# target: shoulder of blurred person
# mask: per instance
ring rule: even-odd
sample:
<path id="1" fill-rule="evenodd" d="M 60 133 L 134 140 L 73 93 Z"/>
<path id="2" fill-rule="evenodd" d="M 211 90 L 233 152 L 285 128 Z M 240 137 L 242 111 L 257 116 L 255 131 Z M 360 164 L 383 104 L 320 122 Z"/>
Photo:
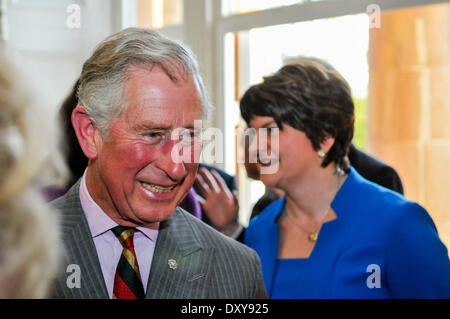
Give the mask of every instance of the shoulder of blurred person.
<path id="1" fill-rule="evenodd" d="M 198 201 L 196 197 L 196 193 L 193 187 L 192 187 L 188 194 L 186 196 L 180 204 L 179 206 L 196 217 L 200 219 L 202 219 L 202 212 L 199 201 Z"/>
<path id="2" fill-rule="evenodd" d="M 64 179 L 64 166 L 51 137 L 55 135 L 56 128 L 51 125 L 51 119 L 42 117 L 43 112 L 40 105 L 32 104 L 31 99 L 22 85 L 27 81 L 19 81 L 18 72 L 1 52 L 0 58 L 0 177 L 0 242 L 0 298 L 47 298 L 53 278 L 57 272 L 61 250 L 59 236 L 60 230 L 57 215 L 45 203 L 38 190 L 38 185 L 51 176 Z M 47 121 L 49 125 L 41 125 Z"/>
<path id="3" fill-rule="evenodd" d="M 257 216 L 258 215 L 269 205 L 273 202 L 279 199 L 278 195 L 269 188 L 266 188 L 265 192 L 262 197 L 258 199 L 258 200 L 253 206 L 251 215 L 250 220 Z"/>
<path id="4" fill-rule="evenodd" d="M 397 192 L 403 195 L 403 186 L 400 178 L 398 174 L 394 168 L 374 157 L 366 153 L 359 149 L 352 143 L 349 150 L 349 157 L 350 163 L 356 170 L 360 175 L 373 182 L 377 184 Z"/>
<path id="5" fill-rule="evenodd" d="M 350 163 L 361 176 L 379 185 L 397 192 L 403 195 L 403 186 L 400 177 L 394 168 L 359 149 L 352 143 L 349 150 L 349 155 L 348 155 Z M 258 215 L 271 203 L 279 198 L 277 194 L 272 191 L 267 187 L 264 194 L 255 204 L 252 209 L 252 213 L 250 219 L 252 219 Z"/>

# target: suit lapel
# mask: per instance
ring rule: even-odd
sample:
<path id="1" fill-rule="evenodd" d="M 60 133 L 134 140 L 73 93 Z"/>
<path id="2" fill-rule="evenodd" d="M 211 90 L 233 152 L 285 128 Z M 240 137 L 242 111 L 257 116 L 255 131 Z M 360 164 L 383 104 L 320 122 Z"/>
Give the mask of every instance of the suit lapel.
<path id="1" fill-rule="evenodd" d="M 210 277 L 210 268 L 213 263 L 214 249 L 204 247 L 196 235 L 194 229 L 191 224 L 190 218 L 195 218 L 177 208 L 169 219 L 161 223 L 152 263 L 151 269 L 147 286 L 146 298 L 173 298 L 177 299 L 190 298 L 208 298 L 208 281 Z"/>
<path id="2" fill-rule="evenodd" d="M 208 282 L 211 275 L 211 268 L 214 261 L 214 249 L 203 246 L 192 224 L 191 218 L 196 218 L 177 208 L 169 219 L 161 223 L 159 231 L 146 291 L 146 298 L 208 298 L 209 294 Z M 79 183 L 76 183 L 62 199 L 54 202 L 54 206 L 60 210 L 62 214 L 61 219 L 63 238 L 65 245 L 64 272 L 58 281 L 56 298 L 109 299 L 99 260 L 86 218 L 83 212 L 79 198 Z M 75 265 L 79 266 L 81 277 L 81 288 L 67 288 L 67 282 L 71 273 L 66 271 L 69 265 Z"/>
<path id="3" fill-rule="evenodd" d="M 79 198 L 79 181 L 69 191 L 65 196 L 64 201 L 66 205 L 62 211 L 61 221 L 65 246 L 65 256 L 66 270 L 69 265 L 78 265 L 80 270 L 80 288 L 71 288 L 65 287 L 64 294 L 68 298 L 100 298 L 105 299 L 109 298 L 96 249 L 92 237 L 87 220 L 83 212 Z M 66 278 L 71 274 L 66 272 Z M 62 282 L 63 286 L 66 282 Z"/>

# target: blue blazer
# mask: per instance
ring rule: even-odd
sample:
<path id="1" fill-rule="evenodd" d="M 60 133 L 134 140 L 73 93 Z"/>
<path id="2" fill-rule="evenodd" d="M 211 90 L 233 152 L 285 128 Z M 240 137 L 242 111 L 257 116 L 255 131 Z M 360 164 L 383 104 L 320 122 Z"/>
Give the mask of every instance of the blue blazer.
<path id="1" fill-rule="evenodd" d="M 337 215 L 336 219 L 323 224 L 316 244 L 307 262 L 305 279 L 311 282 L 312 291 L 303 291 L 300 282 L 297 288 L 300 296 L 306 296 L 313 298 L 450 298 L 450 262 L 447 249 L 440 239 L 432 220 L 424 208 L 417 204 L 407 200 L 401 195 L 364 179 L 351 166 L 349 175 L 331 204 Z M 245 235 L 245 243 L 257 251 L 262 263 L 263 275 L 267 291 L 271 297 L 273 280 L 276 273 L 279 230 L 277 219 L 283 211 L 285 203 L 285 197 L 272 203 L 259 215 L 251 221 Z M 380 288 L 368 284 L 374 265 L 379 266 Z"/>

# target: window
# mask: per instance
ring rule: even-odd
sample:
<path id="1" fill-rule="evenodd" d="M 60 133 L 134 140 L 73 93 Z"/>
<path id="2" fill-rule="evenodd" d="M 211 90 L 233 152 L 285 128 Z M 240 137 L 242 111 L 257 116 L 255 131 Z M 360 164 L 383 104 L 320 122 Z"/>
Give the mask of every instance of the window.
<path id="1" fill-rule="evenodd" d="M 228 1 L 223 1 L 223 6 L 222 10 L 224 15 L 233 14 L 243 14 L 251 12 L 259 11 L 285 6 L 307 3 L 307 2 L 324 1 L 322 0 L 232 0 Z"/>
<path id="2" fill-rule="evenodd" d="M 183 0 L 136 0 L 137 26 L 158 29 L 165 27 L 181 24 L 183 20 Z"/>

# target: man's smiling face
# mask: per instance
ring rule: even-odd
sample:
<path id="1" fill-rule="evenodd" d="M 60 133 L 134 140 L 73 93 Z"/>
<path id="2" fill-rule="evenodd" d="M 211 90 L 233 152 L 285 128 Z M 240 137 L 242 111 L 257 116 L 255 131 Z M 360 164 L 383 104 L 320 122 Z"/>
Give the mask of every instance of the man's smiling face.
<path id="1" fill-rule="evenodd" d="M 202 107 L 195 84 L 190 78 L 186 80 L 181 78 L 175 84 L 159 66 L 151 69 L 131 68 L 124 85 L 124 102 L 127 108 L 110 124 L 109 137 L 106 141 L 99 137 L 96 142 L 97 158 L 91 161 L 88 172 L 88 189 L 96 203 L 115 221 L 121 225 L 152 227 L 152 225 L 169 217 L 175 208 L 188 192 L 194 182 L 198 164 L 195 159 L 181 162 L 172 156 L 178 152 L 180 140 L 173 137 L 173 132 L 180 129 L 185 129 L 194 133 L 194 121 L 202 119 Z M 202 145 L 196 138 L 183 148 L 198 149 Z"/>

